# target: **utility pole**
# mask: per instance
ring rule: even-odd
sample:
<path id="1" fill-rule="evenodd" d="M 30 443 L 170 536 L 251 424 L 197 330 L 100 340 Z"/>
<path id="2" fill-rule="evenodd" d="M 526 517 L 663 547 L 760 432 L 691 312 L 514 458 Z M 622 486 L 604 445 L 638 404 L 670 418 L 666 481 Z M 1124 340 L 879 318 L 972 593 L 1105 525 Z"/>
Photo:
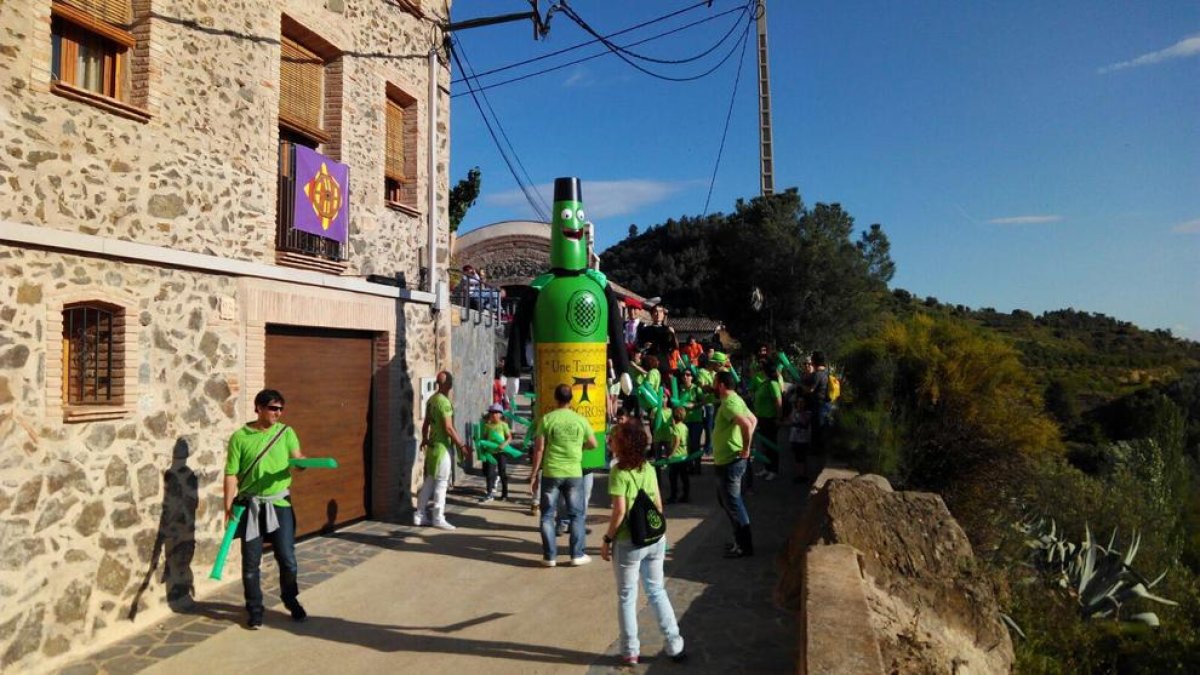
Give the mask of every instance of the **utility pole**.
<path id="1" fill-rule="evenodd" d="M 766 0 L 758 0 L 757 9 L 758 83 L 759 100 L 760 172 L 760 191 L 763 196 L 773 195 L 774 191 L 774 171 L 768 58 Z"/>

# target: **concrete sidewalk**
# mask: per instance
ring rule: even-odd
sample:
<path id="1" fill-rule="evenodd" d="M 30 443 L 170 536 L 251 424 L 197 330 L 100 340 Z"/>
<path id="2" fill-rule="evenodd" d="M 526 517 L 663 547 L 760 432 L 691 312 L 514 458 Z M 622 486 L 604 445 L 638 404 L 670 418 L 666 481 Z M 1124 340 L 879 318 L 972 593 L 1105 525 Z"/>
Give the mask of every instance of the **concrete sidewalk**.
<path id="1" fill-rule="evenodd" d="M 311 617 L 305 624 L 294 624 L 277 601 L 268 610 L 263 631 L 245 630 L 239 582 L 235 582 L 149 633 L 126 640 L 64 670 L 70 673 L 195 673 L 269 671 L 342 674 L 395 671 L 433 673 L 465 670 L 493 673 L 609 672 L 617 670 L 617 629 L 615 586 L 611 564 L 600 560 L 597 547 L 607 522 L 607 508 L 593 506 L 589 513 L 588 550 L 594 563 L 583 567 L 541 568 L 537 522 L 528 512 L 528 465 L 510 466 L 512 494 L 520 500 L 477 505 L 479 478 L 461 476 L 450 500 L 454 533 L 371 520 L 298 545 L 302 599 Z M 757 556 L 727 561 L 721 551 L 729 536 L 729 525 L 716 504 L 714 471 L 707 464 L 702 476 L 693 476 L 692 503 L 668 506 L 670 547 L 667 588 L 687 643 L 688 663 L 681 666 L 661 656 L 662 639 L 647 607 L 640 615 L 643 671 L 742 672 L 793 672 L 796 635 L 793 617 L 773 607 L 770 596 L 776 580 L 774 561 L 793 525 L 807 489 L 783 478 L 772 483 L 757 481 L 758 494 L 748 499 L 755 526 Z M 264 559 L 264 594 L 278 598 L 276 566 Z M 598 475 L 592 504 L 607 504 L 604 476 Z M 560 538 L 559 563 L 566 562 L 566 536 Z"/>

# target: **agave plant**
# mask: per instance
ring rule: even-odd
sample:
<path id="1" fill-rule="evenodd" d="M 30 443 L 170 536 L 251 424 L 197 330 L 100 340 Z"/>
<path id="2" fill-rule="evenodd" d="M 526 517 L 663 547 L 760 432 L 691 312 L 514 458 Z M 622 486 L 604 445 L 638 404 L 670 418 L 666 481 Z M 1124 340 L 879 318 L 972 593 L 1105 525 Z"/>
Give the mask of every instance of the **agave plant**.
<path id="1" fill-rule="evenodd" d="M 1142 623 L 1157 627 L 1160 621 L 1154 612 L 1143 612 L 1130 615 L 1121 613 L 1127 603 L 1140 599 L 1167 605 L 1178 604 L 1150 592 L 1166 575 L 1165 571 L 1152 581 L 1139 574 L 1132 566 L 1141 542 L 1140 535 L 1135 532 L 1126 551 L 1117 548 L 1117 530 L 1113 532 L 1106 546 L 1094 538 L 1089 526 L 1085 528 L 1085 540 L 1078 545 L 1066 539 L 1053 519 L 1035 518 L 1022 523 L 1017 527 L 1027 535 L 1026 546 L 1032 549 L 1032 563 L 1051 583 L 1072 593 L 1077 600 L 1081 617 L 1085 619 L 1101 618 Z"/>

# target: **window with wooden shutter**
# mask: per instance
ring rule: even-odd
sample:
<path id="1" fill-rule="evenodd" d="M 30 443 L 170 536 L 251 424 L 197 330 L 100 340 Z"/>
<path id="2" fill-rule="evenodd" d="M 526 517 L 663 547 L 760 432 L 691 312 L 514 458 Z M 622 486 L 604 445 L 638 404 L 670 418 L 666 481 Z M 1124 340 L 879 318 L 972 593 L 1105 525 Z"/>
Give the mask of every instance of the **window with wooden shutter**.
<path id="1" fill-rule="evenodd" d="M 416 176 L 417 115 L 416 100 L 390 83 L 387 87 L 385 143 L 385 199 L 390 205 L 403 207 L 411 210 L 417 208 L 417 191 Z"/>
<path id="2" fill-rule="evenodd" d="M 324 91 L 325 61 L 315 53 L 292 39 L 285 36 L 281 40 L 280 89 L 280 101 L 279 116 L 280 124 L 285 130 L 309 139 L 316 144 L 329 142 L 331 136 L 323 129 L 322 112 L 324 105 Z"/>
<path id="3" fill-rule="evenodd" d="M 128 101 L 128 53 L 136 44 L 135 38 L 127 30 L 132 20 L 131 0 L 68 0 L 53 2 L 51 27 L 52 45 L 51 72 L 56 85 L 72 90 L 93 94 L 119 101 Z"/>

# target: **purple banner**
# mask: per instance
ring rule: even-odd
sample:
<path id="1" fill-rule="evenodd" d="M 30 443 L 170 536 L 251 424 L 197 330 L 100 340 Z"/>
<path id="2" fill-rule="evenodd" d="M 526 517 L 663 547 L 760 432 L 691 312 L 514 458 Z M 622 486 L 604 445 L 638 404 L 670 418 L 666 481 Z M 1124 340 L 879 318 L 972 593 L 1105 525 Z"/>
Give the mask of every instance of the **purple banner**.
<path id="1" fill-rule="evenodd" d="M 349 200 L 348 166 L 334 161 L 304 146 L 295 145 L 295 172 L 296 182 L 293 229 L 302 231 L 344 243 L 347 239 L 348 204 Z"/>

